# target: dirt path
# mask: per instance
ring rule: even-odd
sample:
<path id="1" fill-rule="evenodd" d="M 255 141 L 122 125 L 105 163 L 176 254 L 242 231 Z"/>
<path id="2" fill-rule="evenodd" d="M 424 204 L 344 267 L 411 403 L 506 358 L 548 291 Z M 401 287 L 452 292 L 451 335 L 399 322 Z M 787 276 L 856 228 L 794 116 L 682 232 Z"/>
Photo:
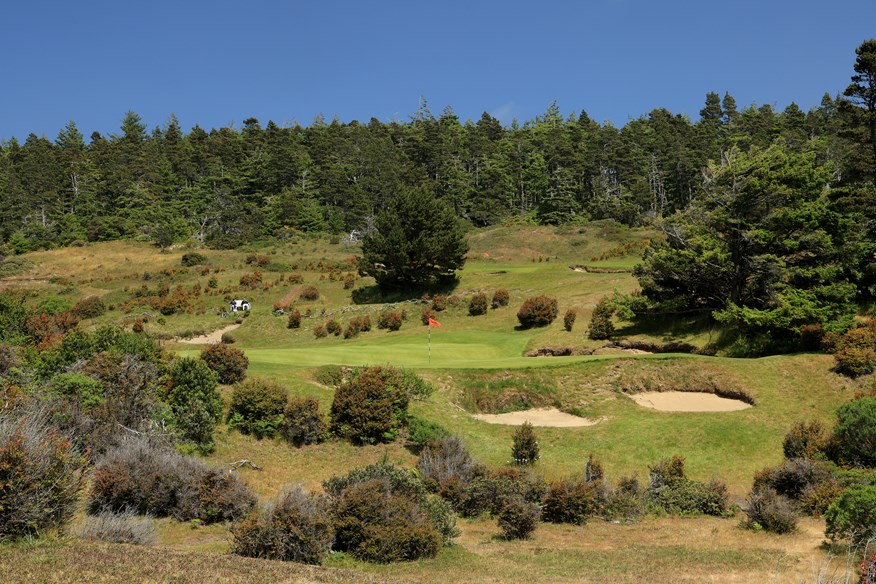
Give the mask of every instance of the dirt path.
<path id="1" fill-rule="evenodd" d="M 534 426 L 549 427 L 579 427 L 595 425 L 599 420 L 584 418 L 565 413 L 555 408 L 539 408 L 502 414 L 478 414 L 471 417 L 492 424 L 514 425 L 518 426 L 528 421 Z"/>
<path id="2" fill-rule="evenodd" d="M 710 393 L 670 391 L 666 392 L 647 392 L 634 394 L 629 397 L 642 406 L 661 411 L 672 412 L 726 412 L 746 409 L 753 406 L 739 400 L 724 398 Z"/>
<path id="3" fill-rule="evenodd" d="M 208 334 L 195 337 L 188 339 L 179 339 L 178 342 L 188 344 L 215 344 L 221 342 L 221 338 L 224 333 L 233 331 L 242 325 L 236 324 L 232 324 L 220 329 L 219 329 Z"/>

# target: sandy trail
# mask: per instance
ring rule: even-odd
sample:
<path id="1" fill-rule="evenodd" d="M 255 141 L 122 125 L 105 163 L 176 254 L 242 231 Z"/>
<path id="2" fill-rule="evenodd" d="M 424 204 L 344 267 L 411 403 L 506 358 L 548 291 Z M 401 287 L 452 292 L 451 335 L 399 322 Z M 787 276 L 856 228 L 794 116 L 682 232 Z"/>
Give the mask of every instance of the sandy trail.
<path id="1" fill-rule="evenodd" d="M 219 329 L 208 334 L 195 337 L 188 339 L 179 339 L 178 342 L 188 344 L 213 344 L 221 342 L 221 338 L 224 333 L 233 331 L 242 325 L 236 324 L 232 324 L 220 329 Z"/>
<path id="2" fill-rule="evenodd" d="M 581 427 L 595 425 L 599 420 L 584 418 L 565 413 L 555 408 L 538 408 L 527 410 L 502 414 L 481 414 L 473 415 L 474 418 L 491 424 L 520 425 L 528 421 L 534 426 L 549 427 Z"/>
<path id="3" fill-rule="evenodd" d="M 725 412 L 742 410 L 752 407 L 751 405 L 739 400 L 724 398 L 711 393 L 671 391 L 667 392 L 647 392 L 630 395 L 629 397 L 642 406 L 661 411 L 672 412 Z"/>

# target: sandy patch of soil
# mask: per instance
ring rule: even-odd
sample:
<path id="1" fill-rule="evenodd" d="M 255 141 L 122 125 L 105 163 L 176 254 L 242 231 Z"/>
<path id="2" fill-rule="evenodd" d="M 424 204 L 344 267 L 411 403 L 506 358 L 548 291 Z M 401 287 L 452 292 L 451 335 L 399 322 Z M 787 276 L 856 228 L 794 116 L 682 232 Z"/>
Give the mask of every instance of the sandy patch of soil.
<path id="1" fill-rule="evenodd" d="M 692 392 L 670 391 L 666 392 L 648 392 L 635 394 L 628 396 L 639 405 L 660 411 L 673 412 L 725 412 L 742 410 L 753 407 L 743 401 L 721 397 L 712 393 Z"/>
<path id="2" fill-rule="evenodd" d="M 481 414 L 473 415 L 474 418 L 491 424 L 521 425 L 528 421 L 534 426 L 549 427 L 579 427 L 595 425 L 599 420 L 584 418 L 565 413 L 555 408 L 537 408 L 528 410 L 500 414 Z"/>
<path id="3" fill-rule="evenodd" d="M 594 355 L 612 355 L 633 354 L 637 355 L 646 354 L 651 354 L 650 351 L 632 348 L 627 348 L 611 346 L 607 346 L 596 349 L 591 353 Z"/>
<path id="4" fill-rule="evenodd" d="M 219 329 L 208 334 L 195 337 L 188 339 L 179 339 L 178 342 L 188 344 L 215 344 L 221 342 L 221 338 L 224 333 L 232 331 L 242 326 L 238 324 L 232 324 L 220 329 Z"/>

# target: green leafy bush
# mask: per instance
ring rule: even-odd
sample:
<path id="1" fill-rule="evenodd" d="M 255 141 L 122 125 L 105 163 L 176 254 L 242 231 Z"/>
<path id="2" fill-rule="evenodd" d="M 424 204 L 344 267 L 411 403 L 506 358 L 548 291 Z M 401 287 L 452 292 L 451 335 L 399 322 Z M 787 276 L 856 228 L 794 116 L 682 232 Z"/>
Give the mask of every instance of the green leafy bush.
<path id="1" fill-rule="evenodd" d="M 329 554 L 334 538 L 334 529 L 332 524 L 330 503 L 328 497 L 306 494 L 300 486 L 282 491 L 273 502 L 232 524 L 232 553 L 242 556 L 314 564 L 318 564 Z"/>
<path id="2" fill-rule="evenodd" d="M 836 413 L 838 420 L 833 431 L 833 446 L 836 451 L 836 455 L 841 461 L 854 465 L 870 467 L 876 467 L 876 396 L 860 398 L 839 407 Z"/>
<path id="3" fill-rule="evenodd" d="M 523 328 L 528 328 L 546 326 L 555 320 L 558 314 L 558 308 L 556 299 L 543 295 L 528 298 L 518 311 L 517 316 L 518 320 Z"/>
<path id="4" fill-rule="evenodd" d="M 103 315 L 107 310 L 106 305 L 100 297 L 96 296 L 88 296 L 77 302 L 72 309 L 72 312 L 82 319 L 96 318 Z"/>
<path id="5" fill-rule="evenodd" d="M 482 293 L 477 293 L 471 297 L 468 309 L 469 316 L 476 316 L 486 314 L 489 306 L 486 294 Z"/>
<path id="6" fill-rule="evenodd" d="M 273 437 L 284 423 L 284 414 L 287 403 L 287 389 L 274 381 L 260 378 L 252 378 L 234 386 L 228 414 L 228 423 L 230 427 L 237 429 L 245 434 L 251 434 L 258 438 Z"/>
<path id="7" fill-rule="evenodd" d="M 514 433 L 512 439 L 512 460 L 519 465 L 532 465 L 540 458 L 538 441 L 531 423 L 525 421 Z"/>
<path id="8" fill-rule="evenodd" d="M 546 487 L 542 479 L 536 476 L 530 471 L 522 469 L 504 469 L 498 472 L 478 474 L 467 484 L 462 485 L 457 489 L 449 489 L 442 491 L 442 496 L 446 495 L 459 513 L 467 517 L 476 517 L 486 512 L 496 516 L 510 500 L 519 497 L 529 502 L 535 503 L 540 502 L 545 493 Z M 451 486 L 456 481 L 451 481 L 444 486 Z"/>
<path id="9" fill-rule="evenodd" d="M 0 541 L 35 536 L 48 529 L 62 527 L 71 519 L 76 508 L 78 495 L 83 484 L 83 475 L 86 459 L 73 447 L 69 438 L 51 425 L 47 413 L 39 409 L 6 410 L 0 410 Z"/>
<path id="10" fill-rule="evenodd" d="M 249 364 L 249 360 L 242 351 L 223 343 L 209 345 L 202 350 L 200 354 L 200 359 L 204 361 L 208 367 L 217 373 L 219 378 L 219 382 L 225 384 L 231 384 L 241 382 L 246 376 L 246 371 Z"/>
<path id="11" fill-rule="evenodd" d="M 405 385 L 403 372 L 399 369 L 378 366 L 363 369 L 354 373 L 351 379 L 344 383 L 336 390 L 331 409 L 331 431 L 337 435 L 357 443 L 389 442 L 395 439 L 399 430 L 407 423 L 407 409 L 410 396 Z"/>
<path id="12" fill-rule="evenodd" d="M 876 485 L 853 485 L 846 490 L 827 510 L 825 514 L 826 524 L 825 534 L 832 539 L 850 539 L 856 546 L 876 538 Z"/>
<path id="13" fill-rule="evenodd" d="M 182 358 L 174 361 L 169 370 L 169 385 L 166 396 L 166 400 L 171 409 L 175 427 L 183 440 L 194 443 L 201 452 L 210 452 L 213 447 L 213 432 L 222 415 L 223 401 L 217 388 L 219 376 L 203 361 L 192 358 Z"/>
<path id="14" fill-rule="evenodd" d="M 751 528 L 758 529 L 780 534 L 789 533 L 796 529 L 797 521 L 797 513 L 794 504 L 787 498 L 779 494 L 773 489 L 765 485 L 754 487 L 748 496 L 744 510 L 747 517 L 746 525 Z"/>
<path id="15" fill-rule="evenodd" d="M 521 498 L 515 498 L 505 504 L 499 513 L 498 518 L 498 525 L 502 531 L 503 536 L 506 540 L 523 539 L 529 539 L 536 528 L 539 521 L 540 515 L 539 509 L 535 504 L 526 501 Z"/>
<path id="16" fill-rule="evenodd" d="M 283 422 L 280 428 L 280 435 L 286 440 L 297 446 L 315 444 L 323 441 L 327 433 L 327 427 L 319 412 L 319 402 L 313 398 L 292 398 L 285 407 Z"/>
<path id="17" fill-rule="evenodd" d="M 510 295 L 506 289 L 498 289 L 494 291 L 491 303 L 491 306 L 494 310 L 508 305 L 510 301 Z"/>
<path id="18" fill-rule="evenodd" d="M 438 441 L 450 435 L 449 431 L 439 424 L 411 416 L 408 422 L 408 445 L 415 451 L 420 451 L 428 442 Z"/>
<path id="19" fill-rule="evenodd" d="M 645 500 L 654 508 L 670 514 L 681 515 L 692 515 L 703 514 L 721 516 L 728 512 L 728 494 L 725 484 L 713 478 L 708 484 L 686 478 L 684 458 L 675 455 L 650 466 L 650 481 L 645 493 Z"/>
<path id="20" fill-rule="evenodd" d="M 602 298 L 597 304 L 593 311 L 587 333 L 590 339 L 601 340 L 609 339 L 614 332 L 614 326 L 611 319 L 614 312 L 614 309 L 608 298 Z"/>

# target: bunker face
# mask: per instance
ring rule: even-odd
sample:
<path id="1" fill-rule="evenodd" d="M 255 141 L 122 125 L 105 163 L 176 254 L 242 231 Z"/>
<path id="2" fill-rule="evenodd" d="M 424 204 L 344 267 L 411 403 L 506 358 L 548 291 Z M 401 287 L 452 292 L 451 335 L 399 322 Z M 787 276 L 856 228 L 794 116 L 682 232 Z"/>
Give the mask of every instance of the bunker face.
<path id="1" fill-rule="evenodd" d="M 223 334 L 239 328 L 240 324 L 232 324 L 208 334 L 195 337 L 188 339 L 181 339 L 177 342 L 188 344 L 213 344 L 220 343 Z"/>
<path id="2" fill-rule="evenodd" d="M 742 410 L 752 407 L 751 405 L 739 400 L 724 398 L 711 393 L 689 392 L 671 391 L 667 392 L 648 392 L 636 394 L 630 396 L 636 403 L 642 406 L 661 411 L 672 412 L 725 412 Z"/>
<path id="3" fill-rule="evenodd" d="M 538 408 L 529 410 L 500 414 L 484 414 L 472 415 L 477 419 L 492 424 L 514 425 L 518 426 L 528 422 L 534 426 L 547 427 L 581 427 L 595 425 L 599 421 L 580 417 L 565 413 L 555 408 Z"/>

